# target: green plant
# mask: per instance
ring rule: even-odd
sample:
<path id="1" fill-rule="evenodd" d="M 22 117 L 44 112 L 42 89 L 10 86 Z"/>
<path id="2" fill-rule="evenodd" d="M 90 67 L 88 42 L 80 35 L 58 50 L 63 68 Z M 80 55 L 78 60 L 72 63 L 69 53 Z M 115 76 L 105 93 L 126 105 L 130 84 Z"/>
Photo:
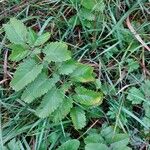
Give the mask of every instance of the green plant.
<path id="1" fill-rule="evenodd" d="M 50 119 L 56 123 L 60 122 L 63 119 L 70 113 L 71 118 L 75 129 L 79 129 L 83 128 L 86 124 L 86 108 L 93 107 L 102 104 L 103 95 L 101 92 L 97 92 L 93 90 L 85 88 L 84 85 L 90 82 L 95 82 L 95 76 L 93 72 L 93 68 L 87 64 L 83 64 L 72 59 L 71 57 L 71 53 L 68 49 L 68 46 L 63 42 L 51 42 L 45 45 L 45 44 L 50 38 L 50 33 L 37 34 L 31 29 L 26 28 L 24 24 L 20 21 L 14 18 L 11 18 L 9 23 L 4 25 L 4 29 L 6 33 L 7 38 L 11 43 L 9 47 L 11 49 L 11 53 L 9 59 L 14 62 L 18 62 L 19 66 L 17 67 L 12 80 L 11 79 L 10 85 L 16 92 L 21 91 L 22 95 L 21 98 L 24 102 L 29 103 L 34 103 L 34 109 L 36 106 L 35 114 L 41 118 L 50 117 Z"/>
<path id="2" fill-rule="evenodd" d="M 69 23 L 72 25 L 79 25 L 80 23 L 84 26 L 91 29 L 94 29 L 95 26 L 99 26 L 99 24 L 102 28 L 101 23 L 103 21 L 104 15 L 103 10 L 104 12 L 105 6 L 104 1 L 102 0 L 93 0 L 95 1 L 88 0 L 84 0 L 80 1 L 76 0 L 69 0 L 75 5 L 75 9 L 77 4 L 79 6 L 77 14 L 76 14 L 69 19 Z"/>

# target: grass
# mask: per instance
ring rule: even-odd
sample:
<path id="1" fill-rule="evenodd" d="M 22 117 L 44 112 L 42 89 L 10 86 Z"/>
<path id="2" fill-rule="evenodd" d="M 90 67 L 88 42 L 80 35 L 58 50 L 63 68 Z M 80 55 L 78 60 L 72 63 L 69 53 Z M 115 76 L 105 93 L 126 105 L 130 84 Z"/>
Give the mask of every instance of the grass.
<path id="1" fill-rule="evenodd" d="M 0 30 L 0 83 L 0 104 L 1 108 L 0 135 L 0 148 L 3 150 L 5 145 L 12 139 L 15 138 L 25 150 L 38 150 L 55 149 L 70 138 L 80 139 L 81 145 L 80 149 L 84 149 L 84 145 L 83 141 L 87 134 L 95 130 L 100 131 L 102 126 L 107 125 L 113 127 L 114 133 L 119 130 L 123 133 L 129 134 L 130 138 L 129 146 L 134 150 L 140 150 L 149 149 L 149 144 L 150 136 L 149 132 L 150 128 L 150 114 L 146 122 L 144 119 L 145 113 L 150 107 L 150 94 L 143 91 L 149 91 L 149 85 L 146 86 L 142 92 L 144 93 L 144 98 L 142 98 L 136 93 L 132 93 L 135 99 L 142 99 L 142 103 L 134 104 L 126 97 L 130 94 L 130 90 L 134 87 L 140 90 L 145 81 L 149 81 L 150 77 L 149 68 L 150 70 L 149 63 L 150 63 L 149 52 L 136 38 L 134 34 L 130 31 L 126 23 L 126 20 L 128 16 L 133 27 L 146 44 L 149 45 L 150 20 L 149 13 L 149 8 L 150 4 L 148 0 L 111 0 L 113 1 L 104 0 L 105 8 L 103 12 L 99 14 L 96 14 L 96 19 L 92 21 L 92 25 L 87 26 L 88 22 L 84 21 L 80 14 L 80 6 L 70 0 L 63 0 L 65 1 L 55 0 L 51 1 L 45 0 L 40 1 L 36 0 L 27 1 L 13 0 L 0 1 L 0 23 L 1 21 Z M 69 116 L 58 125 L 50 122 L 48 118 L 44 119 L 40 119 L 34 116 L 34 111 L 31 107 L 20 100 L 19 93 L 15 93 L 9 86 L 10 77 L 13 76 L 14 71 L 12 62 L 8 60 L 7 64 L 7 68 L 9 76 L 6 77 L 7 81 L 4 81 L 4 71 L 3 66 L 6 55 L 8 44 L 4 32 L 2 24 L 7 23 L 12 16 L 22 20 L 26 25 L 41 33 L 47 31 L 51 33 L 50 41 L 63 41 L 67 43 L 73 54 L 74 58 L 81 62 L 86 63 L 94 67 L 94 71 L 98 80 L 97 87 L 99 89 L 104 93 L 104 100 L 102 105 L 93 110 L 93 114 L 90 111 L 88 116 L 93 115 L 91 119 L 89 116 L 89 124 L 82 130 L 76 131 L 71 125 Z M 75 15 L 76 18 L 73 23 L 70 22 L 70 18 Z M 145 110 L 142 104 L 145 103 L 149 107 Z M 80 23 L 78 25 L 78 19 Z"/>

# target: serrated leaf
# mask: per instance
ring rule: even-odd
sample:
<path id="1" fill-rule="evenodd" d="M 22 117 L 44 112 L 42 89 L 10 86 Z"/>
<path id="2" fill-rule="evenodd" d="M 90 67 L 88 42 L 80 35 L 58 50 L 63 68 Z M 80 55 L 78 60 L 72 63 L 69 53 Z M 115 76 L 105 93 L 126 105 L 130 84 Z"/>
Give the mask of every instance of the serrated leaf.
<path id="1" fill-rule="evenodd" d="M 143 102 L 144 96 L 142 92 L 140 92 L 142 91 L 134 87 L 132 87 L 129 91 L 127 98 L 129 100 L 133 103 L 131 104 L 141 104 L 142 100 Z"/>
<path id="2" fill-rule="evenodd" d="M 69 60 L 65 62 L 64 62 L 61 64 L 60 65 L 58 69 L 59 73 L 63 75 L 67 75 L 73 72 L 77 67 L 77 63 L 73 60 L 71 60 L 73 59 Z"/>
<path id="3" fill-rule="evenodd" d="M 57 123 L 61 121 L 61 120 L 65 118 L 70 111 L 73 106 L 73 104 L 71 103 L 73 103 L 72 99 L 68 98 L 65 98 L 60 106 L 53 112 L 52 117 L 53 122 Z"/>
<path id="4" fill-rule="evenodd" d="M 15 18 L 11 18 L 9 23 L 4 25 L 4 29 L 6 33 L 7 37 L 10 41 L 11 42 L 15 44 L 23 44 L 27 42 L 27 35 L 28 33 L 26 28 L 23 23 L 19 20 L 18 20 Z"/>
<path id="5" fill-rule="evenodd" d="M 76 130 L 81 129 L 84 127 L 85 127 L 86 123 L 86 118 L 85 113 L 82 109 L 78 107 L 75 107 L 71 109 L 70 115 L 74 126 Z"/>
<path id="6" fill-rule="evenodd" d="M 50 115 L 60 106 L 63 101 L 64 97 L 64 94 L 58 89 L 56 89 L 55 87 L 53 88 L 46 94 L 42 100 L 41 104 L 40 105 L 37 109 L 36 111 L 36 115 L 40 117 L 40 118 L 44 118 L 49 116 Z"/>
<path id="7" fill-rule="evenodd" d="M 59 77 L 54 77 L 49 79 L 47 75 L 45 73 L 41 73 L 35 80 L 35 81 L 29 84 L 24 91 L 22 95 L 21 99 L 28 103 L 30 103 L 37 98 L 40 97 L 46 93 L 53 87 L 55 86 L 55 83 L 59 81 Z"/>
<path id="8" fill-rule="evenodd" d="M 87 106 L 91 106 L 100 105 L 102 102 L 103 98 L 103 94 L 101 92 L 97 92 L 90 90 L 87 89 L 83 87 L 77 87 L 75 90 L 76 94 L 74 96 L 74 100 L 80 103 L 81 104 L 83 104 Z"/>
<path id="9" fill-rule="evenodd" d="M 15 74 L 14 72 L 14 76 L 10 84 L 12 88 L 16 91 L 18 91 L 22 89 L 27 85 L 33 81 L 34 81 L 37 76 L 41 73 L 43 66 L 42 64 L 37 64 L 37 62 L 35 60 L 31 59 L 27 60 L 24 61 L 24 62 L 20 64 L 18 68 L 17 67 Z"/>
<path id="10" fill-rule="evenodd" d="M 80 143 L 78 140 L 74 139 L 73 140 L 69 140 L 61 145 L 57 150 L 78 150 Z"/>
<path id="11" fill-rule="evenodd" d="M 85 150 L 109 150 L 109 147 L 108 149 L 107 145 L 99 143 L 89 143 L 91 144 L 87 144 L 85 147 Z"/>
<path id="12" fill-rule="evenodd" d="M 39 36 L 38 36 L 34 44 L 34 46 L 38 46 L 42 45 L 49 40 L 50 36 L 50 33 L 47 32 L 43 34 Z"/>
<path id="13" fill-rule="evenodd" d="M 13 44 L 10 48 L 12 49 L 11 56 L 10 54 L 9 59 L 12 61 L 16 61 L 17 62 L 23 59 L 29 55 L 30 53 L 30 52 L 25 46 L 17 44 Z"/>
<path id="14" fill-rule="evenodd" d="M 46 61 L 51 62 L 51 61 L 54 62 L 61 62 L 71 59 L 71 55 L 69 50 L 68 52 L 68 48 L 66 44 L 62 42 L 53 42 L 49 44 L 44 48 L 43 52 L 46 54 L 45 59 Z"/>
<path id="15" fill-rule="evenodd" d="M 77 66 L 77 68 L 73 71 L 74 72 L 70 75 L 72 80 L 78 82 L 84 82 L 82 83 L 94 81 L 95 79 L 93 75 L 93 68 L 90 66 L 84 64 L 80 64 L 80 62 Z"/>
<path id="16" fill-rule="evenodd" d="M 103 138 L 100 134 L 94 133 L 89 135 L 84 139 L 84 143 L 86 144 L 93 143 L 105 143 L 105 142 Z"/>

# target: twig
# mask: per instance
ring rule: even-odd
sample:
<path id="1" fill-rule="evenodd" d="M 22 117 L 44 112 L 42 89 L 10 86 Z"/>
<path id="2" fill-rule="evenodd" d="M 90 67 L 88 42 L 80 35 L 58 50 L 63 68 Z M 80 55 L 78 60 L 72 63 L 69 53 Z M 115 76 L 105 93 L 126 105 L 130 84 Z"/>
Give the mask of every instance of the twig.
<path id="1" fill-rule="evenodd" d="M 1 81 L 0 80 L 0 84 L 2 84 L 8 80 L 9 79 L 5 79 Z"/>
<path id="2" fill-rule="evenodd" d="M 126 22 L 127 25 L 129 29 L 135 37 L 142 45 L 143 47 L 149 51 L 150 51 L 150 49 L 147 45 L 142 39 L 139 35 L 135 30 L 131 24 L 129 18 L 130 17 L 127 17 Z"/>

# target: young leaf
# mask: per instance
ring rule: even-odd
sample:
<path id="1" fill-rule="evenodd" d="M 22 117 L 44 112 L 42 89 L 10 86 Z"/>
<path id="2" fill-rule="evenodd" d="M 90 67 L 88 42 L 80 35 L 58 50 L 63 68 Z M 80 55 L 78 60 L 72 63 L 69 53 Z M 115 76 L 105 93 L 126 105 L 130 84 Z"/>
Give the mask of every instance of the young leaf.
<path id="1" fill-rule="evenodd" d="M 90 82 L 95 80 L 95 78 L 93 76 L 93 68 L 91 66 L 83 64 L 78 64 L 76 69 L 75 69 L 71 75 L 71 79 L 74 81 L 79 82 L 84 82 L 82 83 L 86 82 Z"/>
<path id="2" fill-rule="evenodd" d="M 17 62 L 23 59 L 29 55 L 30 53 L 30 52 L 25 46 L 17 44 L 13 44 L 10 48 L 12 49 L 12 52 L 10 56 L 9 57 L 10 60 L 12 61 L 16 61 Z"/>
<path id="3" fill-rule="evenodd" d="M 26 28 L 22 22 L 21 21 L 14 18 L 11 18 L 10 21 L 10 23 L 4 25 L 4 29 L 6 33 L 7 37 L 11 43 L 18 44 L 25 44 L 27 41 L 27 35 L 28 33 Z"/>
<path id="4" fill-rule="evenodd" d="M 73 102 L 72 99 L 69 98 L 67 99 L 68 98 L 64 99 L 62 103 L 52 114 L 52 118 L 53 122 L 57 123 L 61 121 L 61 120 L 65 118 L 70 111 L 73 106 L 72 103 Z"/>
<path id="5" fill-rule="evenodd" d="M 37 76 L 41 73 L 43 66 L 42 64 L 37 64 L 35 60 L 31 59 L 30 59 L 28 60 L 27 60 L 20 64 L 18 68 L 17 67 L 15 74 L 14 72 L 14 76 L 10 84 L 12 88 L 16 91 L 18 91 L 22 89 L 27 85 L 33 81 L 34 81 Z"/>
<path id="6" fill-rule="evenodd" d="M 38 46 L 42 45 L 49 40 L 50 36 L 51 35 L 47 32 L 39 36 L 36 40 L 34 44 L 34 46 Z"/>
<path id="7" fill-rule="evenodd" d="M 129 100 L 133 103 L 131 104 L 141 104 L 142 100 L 143 102 L 144 96 L 142 92 L 140 92 L 142 91 L 134 87 L 132 87 L 129 91 L 127 98 Z"/>
<path id="8" fill-rule="evenodd" d="M 57 150 L 78 150 L 80 143 L 78 140 L 74 139 L 70 140 L 69 140 L 61 145 Z"/>
<path id="9" fill-rule="evenodd" d="M 40 97 L 46 93 L 53 87 L 55 86 L 55 83 L 59 81 L 59 77 L 57 76 L 56 76 L 52 78 L 48 79 L 47 75 L 43 73 L 41 73 L 35 80 L 35 81 L 29 84 L 24 91 L 22 95 L 21 99 L 28 103 L 30 103 L 37 98 Z"/>
<path id="10" fill-rule="evenodd" d="M 37 108 L 36 112 L 37 116 L 41 117 L 39 118 L 44 118 L 49 116 L 50 115 L 60 106 L 63 101 L 64 97 L 64 94 L 59 89 L 53 88 L 44 96 L 44 97 L 39 107 Z"/>
<path id="11" fill-rule="evenodd" d="M 103 94 L 101 92 L 97 92 L 90 90 L 87 89 L 83 87 L 77 87 L 75 90 L 76 94 L 74 96 L 74 100 L 80 103 L 81 104 L 88 106 L 92 106 L 99 105 L 102 103 L 103 98 Z"/>
<path id="12" fill-rule="evenodd" d="M 68 52 L 68 48 L 66 44 L 62 42 L 52 42 L 46 46 L 43 51 L 46 55 L 45 58 L 46 61 L 51 62 L 51 61 L 56 62 L 61 62 L 71 59 L 71 55 L 69 50 Z"/>
<path id="13" fill-rule="evenodd" d="M 70 59 L 72 60 L 69 60 L 65 62 L 64 62 L 61 64 L 60 65 L 58 69 L 59 73 L 63 75 L 67 75 L 71 73 L 76 69 L 77 65 L 77 64 L 74 60 Z"/>
<path id="14" fill-rule="evenodd" d="M 109 150 L 109 147 L 108 149 L 107 145 L 99 143 L 90 143 L 85 146 L 85 150 Z"/>
<path id="15" fill-rule="evenodd" d="M 76 130 L 81 129 L 84 127 L 85 127 L 86 123 L 86 118 L 85 113 L 82 109 L 78 107 L 75 107 L 71 109 L 70 115 L 74 126 Z"/>

